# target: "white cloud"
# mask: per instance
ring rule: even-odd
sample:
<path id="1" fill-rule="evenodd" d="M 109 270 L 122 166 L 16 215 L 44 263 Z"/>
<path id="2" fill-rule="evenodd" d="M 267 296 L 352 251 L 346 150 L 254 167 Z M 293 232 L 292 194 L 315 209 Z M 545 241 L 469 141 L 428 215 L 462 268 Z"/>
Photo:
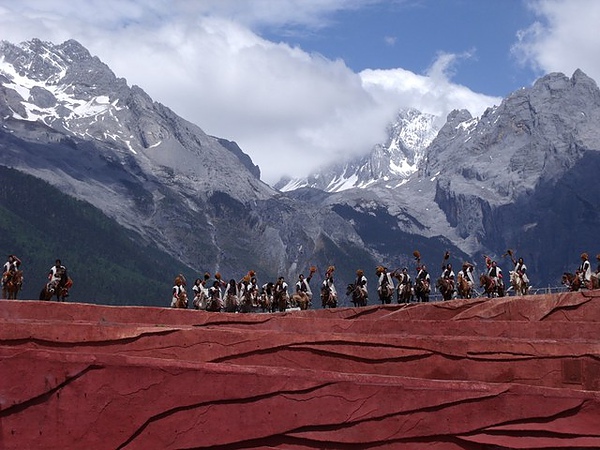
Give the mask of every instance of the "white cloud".
<path id="1" fill-rule="evenodd" d="M 454 108 L 466 108 L 476 115 L 500 100 L 475 93 L 450 81 L 454 64 L 469 55 L 440 54 L 426 75 L 418 75 L 403 69 L 352 71 L 340 60 L 329 60 L 283 43 L 275 43 L 262 39 L 254 27 L 302 25 L 315 29 L 326 25 L 330 14 L 344 8 L 356 8 L 373 0 L 255 0 L 251 1 L 225 0 L 182 1 L 101 0 L 72 1 L 50 0 L 0 0 L 0 38 L 18 42 L 36 37 L 58 43 L 71 38 L 76 39 L 111 67 L 116 74 L 141 87 L 152 97 L 211 134 L 235 141 L 261 168 L 265 181 L 275 183 L 281 175 L 303 176 L 320 165 L 349 154 L 365 153 L 384 138 L 386 125 L 400 107 L 413 107 L 445 117 Z"/>
<path id="2" fill-rule="evenodd" d="M 578 68 L 596 80 L 600 80 L 600 35 L 597 31 L 600 20 L 600 3 L 596 0 L 537 0 L 529 2 L 529 6 L 540 19 L 518 34 L 518 41 L 513 48 L 513 52 L 523 64 L 528 65 L 537 70 L 540 75 L 551 72 L 561 72 L 569 76 Z"/>

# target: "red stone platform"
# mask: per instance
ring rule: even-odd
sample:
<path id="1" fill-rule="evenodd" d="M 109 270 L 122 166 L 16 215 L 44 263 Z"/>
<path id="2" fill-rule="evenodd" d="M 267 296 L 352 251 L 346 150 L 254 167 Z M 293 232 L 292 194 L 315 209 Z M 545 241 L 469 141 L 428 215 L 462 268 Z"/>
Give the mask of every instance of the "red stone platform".
<path id="1" fill-rule="evenodd" d="M 122 307 L 31 301 L 0 301 L 0 449 L 215 449 L 278 448 L 301 449 L 411 449 L 600 448 L 600 291 L 515 298 L 459 300 L 426 304 L 396 305 L 268 314 L 233 314 L 145 307 Z"/>

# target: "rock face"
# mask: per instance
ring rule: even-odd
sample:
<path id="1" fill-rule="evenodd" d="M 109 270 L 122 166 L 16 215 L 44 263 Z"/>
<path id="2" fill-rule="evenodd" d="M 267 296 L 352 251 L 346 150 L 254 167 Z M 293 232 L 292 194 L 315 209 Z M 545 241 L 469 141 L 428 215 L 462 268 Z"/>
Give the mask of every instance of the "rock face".
<path id="1" fill-rule="evenodd" d="M 491 300 L 475 299 L 435 303 L 268 314 L 225 314 L 163 308 L 119 307 L 27 301 L 0 301 L 0 449 L 87 449 L 272 448 L 425 448 L 432 449 L 537 448 L 600 448 L 600 382 L 598 322 L 600 315 L 600 291 Z"/>
<path id="2" fill-rule="evenodd" d="M 350 224 L 333 212 L 306 202 L 298 202 L 286 197 L 260 180 L 260 170 L 235 142 L 207 135 L 202 129 L 178 116 L 166 106 L 154 101 L 141 87 L 127 85 L 126 79 L 117 77 L 104 63 L 73 39 L 57 45 L 35 39 L 16 45 L 0 40 L 0 164 L 44 180 L 64 193 L 91 204 L 143 241 L 143 246 L 151 246 L 172 255 L 195 272 L 230 273 L 235 277 L 252 269 L 271 280 L 281 275 L 294 279 L 311 265 L 322 267 L 348 259 L 364 267 L 375 267 L 377 263 Z"/>

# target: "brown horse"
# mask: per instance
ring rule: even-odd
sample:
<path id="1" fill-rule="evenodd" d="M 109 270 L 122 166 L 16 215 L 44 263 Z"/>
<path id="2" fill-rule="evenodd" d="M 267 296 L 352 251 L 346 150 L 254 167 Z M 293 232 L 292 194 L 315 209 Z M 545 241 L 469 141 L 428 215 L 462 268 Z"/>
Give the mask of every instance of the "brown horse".
<path id="1" fill-rule="evenodd" d="M 294 294 L 293 293 L 291 301 L 292 305 L 294 305 L 300 308 L 301 310 L 305 310 L 309 309 L 310 303 L 310 299 L 307 293 L 305 292 L 298 292 Z"/>
<path id="2" fill-rule="evenodd" d="M 582 282 L 578 272 L 574 273 L 564 272 L 561 279 L 561 283 L 569 289 L 569 291 L 579 291 L 582 286 Z"/>
<path id="3" fill-rule="evenodd" d="M 289 295 L 288 297 L 287 291 L 283 290 L 279 290 L 275 289 L 273 296 L 273 308 L 280 312 L 284 312 L 288 305 Z"/>
<path id="4" fill-rule="evenodd" d="M 453 280 L 446 278 L 439 277 L 436 283 L 436 286 L 439 290 L 444 300 L 451 300 L 454 290 L 454 285 Z"/>
<path id="5" fill-rule="evenodd" d="M 176 299 L 174 303 L 174 307 L 176 308 L 180 308 L 184 309 L 188 307 L 188 301 L 187 294 L 185 291 L 181 291 L 176 297 Z"/>
<path id="6" fill-rule="evenodd" d="M 233 313 L 237 311 L 238 309 L 239 300 L 237 295 L 232 293 L 229 293 L 225 295 L 224 302 L 224 311 Z"/>
<path id="7" fill-rule="evenodd" d="M 239 305 L 239 311 L 243 313 L 247 313 L 252 312 L 254 308 L 257 303 L 257 293 L 255 289 L 246 288 L 243 293 L 240 300 Z"/>
<path id="8" fill-rule="evenodd" d="M 259 299 L 259 306 L 263 312 L 271 312 L 272 310 L 273 297 L 272 294 L 268 294 L 267 292 L 264 292 L 260 294 Z"/>
<path id="9" fill-rule="evenodd" d="M 429 281 L 425 279 L 421 279 L 417 278 L 414 289 L 415 295 L 417 302 L 429 302 L 430 289 L 431 290 Z"/>
<path id="10" fill-rule="evenodd" d="M 351 295 L 351 300 L 355 307 L 359 307 L 366 306 L 367 300 L 366 296 L 363 290 L 358 287 L 353 283 L 347 285 L 346 296 Z"/>
<path id="11" fill-rule="evenodd" d="M 21 290 L 23 282 L 23 274 L 22 270 L 18 270 L 13 272 L 6 272 L 3 274 L 2 285 L 2 298 L 9 299 L 17 299 L 18 293 Z"/>
<path id="12" fill-rule="evenodd" d="M 58 302 L 64 302 L 68 296 L 68 290 L 73 286 L 73 280 L 69 277 L 67 277 L 65 283 L 61 280 L 57 282 L 49 282 L 45 284 L 39 295 L 39 300 L 50 301 L 55 295 Z"/>
<path id="13" fill-rule="evenodd" d="M 394 291 L 393 287 L 386 281 L 382 285 L 378 287 L 378 295 L 381 302 L 381 304 L 389 304 L 391 303 Z"/>
<path id="14" fill-rule="evenodd" d="M 589 285 L 589 289 L 600 289 L 600 274 L 598 273 L 593 273 L 591 276 L 590 282 Z"/>
<path id="15" fill-rule="evenodd" d="M 412 300 L 413 296 L 412 288 L 412 284 L 410 281 L 405 283 L 399 284 L 397 288 L 397 303 L 408 303 Z"/>
<path id="16" fill-rule="evenodd" d="M 484 274 L 480 274 L 480 287 L 484 288 L 484 292 L 488 298 L 495 297 L 504 297 L 504 288 L 501 282 L 496 283 L 493 278 Z"/>
<path id="17" fill-rule="evenodd" d="M 464 299 L 469 299 L 472 297 L 472 293 L 473 289 L 466 277 L 458 275 L 457 291 L 459 296 L 460 297 Z"/>
<path id="18" fill-rule="evenodd" d="M 206 303 L 206 311 L 211 312 L 220 312 L 221 310 L 221 300 L 218 291 L 214 291 L 212 296 L 209 296 Z"/>
<path id="19" fill-rule="evenodd" d="M 322 303 L 322 308 L 337 308 L 337 296 L 333 292 L 328 286 L 322 286 L 320 296 Z"/>

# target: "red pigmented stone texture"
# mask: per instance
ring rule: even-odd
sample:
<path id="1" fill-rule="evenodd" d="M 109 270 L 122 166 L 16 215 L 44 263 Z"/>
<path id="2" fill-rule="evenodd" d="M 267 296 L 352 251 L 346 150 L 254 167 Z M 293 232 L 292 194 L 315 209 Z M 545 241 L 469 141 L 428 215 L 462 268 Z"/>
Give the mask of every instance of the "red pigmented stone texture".
<path id="1" fill-rule="evenodd" d="M 119 307 L 32 301 L 0 301 L 0 449 L 196 449 L 207 448 L 372 449 L 417 448 L 438 449 L 573 448 L 600 448 L 600 291 L 492 299 L 457 300 L 425 304 L 376 306 L 268 314 L 230 314 L 166 308 Z"/>

